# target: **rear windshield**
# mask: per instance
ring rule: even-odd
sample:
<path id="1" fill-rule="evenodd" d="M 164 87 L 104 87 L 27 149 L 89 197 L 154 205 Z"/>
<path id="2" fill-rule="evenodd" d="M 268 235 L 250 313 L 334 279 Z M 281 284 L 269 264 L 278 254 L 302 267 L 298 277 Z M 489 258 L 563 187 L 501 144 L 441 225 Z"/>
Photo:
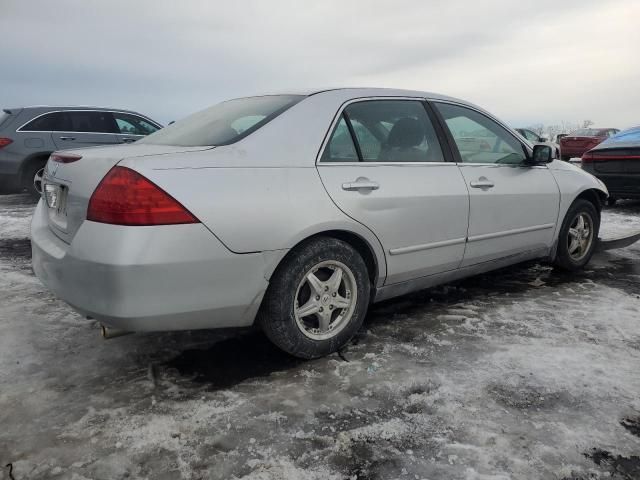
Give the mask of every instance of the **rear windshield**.
<path id="1" fill-rule="evenodd" d="M 211 146 L 226 145 L 234 143 L 255 131 L 305 97 L 297 95 L 272 95 L 266 96 L 241 98 L 223 102 L 178 121 L 136 142 L 140 143 L 185 146 Z"/>
<path id="2" fill-rule="evenodd" d="M 0 111 L 0 128 L 6 120 L 10 117 L 10 115 L 3 111 Z"/>
<path id="3" fill-rule="evenodd" d="M 600 136 L 602 135 L 604 131 L 600 129 L 584 128 L 582 129 L 578 129 L 569 134 L 569 136 Z"/>
<path id="4" fill-rule="evenodd" d="M 608 144 L 631 143 L 636 143 L 640 145 L 640 127 L 635 127 L 619 133 L 605 140 L 601 145 Z"/>

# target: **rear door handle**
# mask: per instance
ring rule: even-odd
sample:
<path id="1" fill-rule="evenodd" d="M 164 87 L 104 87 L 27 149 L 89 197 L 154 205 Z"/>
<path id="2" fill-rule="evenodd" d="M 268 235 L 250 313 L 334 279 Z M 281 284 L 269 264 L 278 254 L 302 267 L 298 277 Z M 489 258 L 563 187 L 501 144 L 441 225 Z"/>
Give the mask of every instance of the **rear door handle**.
<path id="1" fill-rule="evenodd" d="M 348 182 L 342 184 L 342 189 L 347 191 L 368 190 L 376 190 L 380 187 L 378 183 L 373 181 L 365 180 L 361 180 L 359 179 L 354 182 Z"/>
<path id="2" fill-rule="evenodd" d="M 67 141 L 72 141 L 77 139 L 74 137 L 62 136 L 61 135 L 60 140 Z"/>
<path id="3" fill-rule="evenodd" d="M 473 188 L 478 188 L 485 189 L 492 188 L 496 185 L 493 182 L 485 177 L 480 177 L 478 180 L 470 182 L 470 186 Z"/>

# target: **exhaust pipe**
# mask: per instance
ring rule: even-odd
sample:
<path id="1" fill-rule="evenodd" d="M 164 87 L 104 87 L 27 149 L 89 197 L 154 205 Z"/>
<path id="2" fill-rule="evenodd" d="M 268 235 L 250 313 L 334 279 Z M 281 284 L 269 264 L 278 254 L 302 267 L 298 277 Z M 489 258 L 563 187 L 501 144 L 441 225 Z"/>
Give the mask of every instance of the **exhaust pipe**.
<path id="1" fill-rule="evenodd" d="M 100 325 L 102 337 L 106 340 L 126 335 L 134 333 L 134 332 L 118 329 L 111 328 L 102 324 Z"/>

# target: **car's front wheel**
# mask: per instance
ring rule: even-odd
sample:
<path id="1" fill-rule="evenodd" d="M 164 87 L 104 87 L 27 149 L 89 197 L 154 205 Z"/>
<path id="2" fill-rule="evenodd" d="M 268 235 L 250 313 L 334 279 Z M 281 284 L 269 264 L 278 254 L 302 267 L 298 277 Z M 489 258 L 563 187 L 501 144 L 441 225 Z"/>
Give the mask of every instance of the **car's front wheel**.
<path id="1" fill-rule="evenodd" d="M 600 216 L 593 203 L 583 199 L 578 199 L 571 206 L 566 215 L 559 235 L 557 256 L 555 261 L 556 265 L 566 270 L 576 270 L 585 266 L 591 258 L 594 252 L 597 242 L 600 223 Z"/>
<path id="2" fill-rule="evenodd" d="M 323 237 L 312 240 L 298 247 L 286 258 L 273 275 L 259 314 L 259 322 L 268 338 L 283 350 L 297 357 L 308 359 L 320 357 L 334 352 L 346 344 L 361 326 L 369 304 L 370 282 L 366 265 L 360 254 L 347 243 L 336 238 Z"/>

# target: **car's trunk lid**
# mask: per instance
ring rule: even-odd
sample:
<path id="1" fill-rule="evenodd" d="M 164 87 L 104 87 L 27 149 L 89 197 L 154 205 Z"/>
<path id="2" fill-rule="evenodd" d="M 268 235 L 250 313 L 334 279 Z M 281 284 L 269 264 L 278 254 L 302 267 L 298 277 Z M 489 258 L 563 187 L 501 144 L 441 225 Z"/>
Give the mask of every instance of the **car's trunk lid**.
<path id="1" fill-rule="evenodd" d="M 43 198 L 48 207 L 49 223 L 50 229 L 62 240 L 70 244 L 78 229 L 86 219 L 88 203 L 95 189 L 109 170 L 125 158 L 156 156 L 205 150 L 213 147 L 186 147 L 157 145 L 136 144 L 124 146 L 97 147 L 84 149 L 66 150 L 62 154 L 80 155 L 81 159 L 67 163 L 51 161 L 47 163 L 43 185 Z"/>
<path id="2" fill-rule="evenodd" d="M 593 136 L 568 136 L 561 139 L 561 145 L 566 147 L 579 148 L 591 146 L 596 143 L 600 142 L 601 138 Z"/>
<path id="3" fill-rule="evenodd" d="M 633 147 L 599 148 L 586 153 L 584 161 L 592 162 L 595 173 L 635 174 L 640 174 L 640 146 Z"/>

